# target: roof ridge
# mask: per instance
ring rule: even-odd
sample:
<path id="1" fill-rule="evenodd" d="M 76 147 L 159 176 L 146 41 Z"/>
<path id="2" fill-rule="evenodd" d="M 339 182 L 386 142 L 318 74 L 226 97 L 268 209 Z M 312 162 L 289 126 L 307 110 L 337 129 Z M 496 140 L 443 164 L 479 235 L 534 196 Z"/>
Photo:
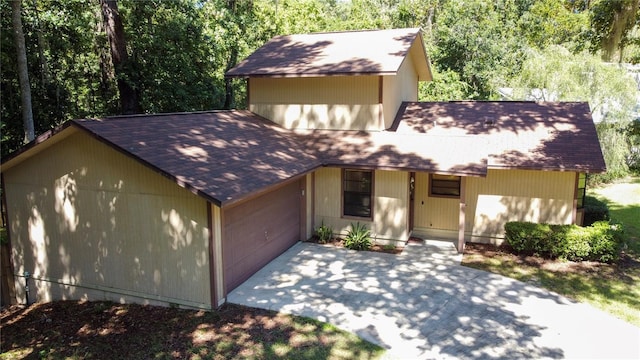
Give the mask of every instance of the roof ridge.
<path id="1" fill-rule="evenodd" d="M 409 27 L 405 28 L 401 28 L 379 29 L 363 29 L 345 30 L 325 31 L 305 33 L 283 34 L 278 35 L 275 37 L 298 36 L 320 35 L 335 34 L 360 33 L 368 32 L 372 32 L 379 31 L 379 32 L 386 31 L 397 31 L 399 32 L 403 30 L 413 30 L 418 33 L 423 30 L 419 27 Z"/>
<path id="2" fill-rule="evenodd" d="M 187 111 L 181 112 L 155 113 L 133 114 L 112 115 L 100 118 L 73 119 L 70 121 L 105 120 L 119 119 L 132 118 L 157 117 L 164 116 L 187 115 L 192 115 L 203 114 L 212 113 L 210 114 L 229 112 L 227 113 L 240 112 L 244 112 L 248 110 L 240 109 L 217 109 L 215 110 Z"/>

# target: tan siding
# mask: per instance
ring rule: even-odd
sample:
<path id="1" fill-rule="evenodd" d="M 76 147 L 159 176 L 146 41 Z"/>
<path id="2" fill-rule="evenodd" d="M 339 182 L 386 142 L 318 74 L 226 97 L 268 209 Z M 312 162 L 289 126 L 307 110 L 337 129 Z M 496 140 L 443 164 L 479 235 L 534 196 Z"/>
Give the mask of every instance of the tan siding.
<path id="1" fill-rule="evenodd" d="M 36 283 L 38 299 L 47 300 L 58 298 L 81 299 L 101 294 L 106 298 L 118 301 L 136 298 L 210 308 L 208 250 L 207 202 L 118 152 L 82 133 L 76 133 L 64 141 L 12 168 L 5 175 L 15 269 L 18 274 L 28 270 L 38 278 L 47 280 Z"/>
<path id="2" fill-rule="evenodd" d="M 344 129 L 361 129 L 374 130 L 382 128 L 379 123 L 380 111 L 377 76 L 335 76 L 320 78 L 251 78 L 249 88 L 250 110 L 287 128 Z"/>
<path id="3" fill-rule="evenodd" d="M 408 236 L 408 172 L 376 171 L 374 175 L 374 194 L 373 221 L 354 218 L 344 218 L 340 215 L 342 210 L 341 177 L 341 168 L 322 168 L 315 173 L 315 225 L 318 226 L 323 223 L 333 227 L 334 232 L 345 235 L 350 228 L 350 224 L 359 222 L 367 226 L 378 240 L 406 240 Z"/>
<path id="4" fill-rule="evenodd" d="M 315 225 L 319 226 L 323 224 L 333 227 L 335 233 L 345 234 L 348 229 L 351 220 L 347 219 L 342 219 L 341 212 L 342 211 L 341 204 L 342 197 L 341 192 L 341 169 L 337 168 L 322 168 L 315 172 Z M 371 221 L 360 221 L 370 227 Z"/>
<path id="5" fill-rule="evenodd" d="M 397 171 L 376 171 L 374 181 L 375 185 L 374 220 L 372 234 L 381 239 L 392 239 L 403 240 L 408 239 L 408 201 L 409 173 Z"/>
<path id="6" fill-rule="evenodd" d="M 411 57 L 406 57 L 397 74 L 393 76 L 384 76 L 383 85 L 383 111 L 385 128 L 391 127 L 401 103 L 404 101 L 417 101 L 418 82 L 417 73 L 415 72 L 414 63 Z"/>
<path id="7" fill-rule="evenodd" d="M 414 208 L 414 227 L 418 230 L 446 230 L 457 231 L 459 225 L 458 221 L 459 217 L 459 199 L 455 198 L 429 197 L 429 174 L 421 172 L 416 174 Z"/>
<path id="8" fill-rule="evenodd" d="M 312 174 L 309 174 L 304 177 L 306 193 L 305 196 L 305 214 L 306 216 L 304 220 L 306 223 L 306 234 L 304 234 L 306 239 L 310 239 L 313 235 L 314 219 L 314 199 L 312 195 L 314 192 L 314 182 Z"/>
<path id="9" fill-rule="evenodd" d="M 226 298 L 224 282 L 224 267 L 223 256 L 222 233 L 222 224 L 221 211 L 220 207 L 214 205 L 210 205 L 212 208 L 211 214 L 212 218 L 211 220 L 213 231 L 214 257 L 215 291 L 217 295 L 217 300 L 218 306 L 222 305 Z"/>
<path id="10" fill-rule="evenodd" d="M 498 170 L 490 169 L 486 178 L 467 178 L 467 213 L 465 226 L 467 233 L 471 232 L 473 236 L 494 237 L 503 238 L 504 224 L 509 221 L 526 221 L 564 224 L 571 223 L 572 218 L 575 177 L 575 172 L 562 172 L 519 170 Z"/>

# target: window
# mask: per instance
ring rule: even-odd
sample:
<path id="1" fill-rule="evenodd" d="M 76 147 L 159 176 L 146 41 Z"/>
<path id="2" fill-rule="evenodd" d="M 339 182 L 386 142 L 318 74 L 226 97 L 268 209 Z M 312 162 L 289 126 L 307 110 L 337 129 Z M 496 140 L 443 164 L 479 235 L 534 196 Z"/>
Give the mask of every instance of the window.
<path id="1" fill-rule="evenodd" d="M 356 217 L 371 218 L 372 214 L 372 171 L 360 170 L 349 170 L 347 169 L 343 171 L 343 215 Z"/>
<path id="2" fill-rule="evenodd" d="M 578 179 L 576 195 L 577 201 L 577 208 L 580 209 L 584 207 L 584 201 L 586 193 L 586 173 L 579 173 L 578 175 Z"/>
<path id="3" fill-rule="evenodd" d="M 429 196 L 436 196 L 447 197 L 460 198 L 460 187 L 461 179 L 459 176 L 431 174 L 430 177 L 430 187 Z"/>

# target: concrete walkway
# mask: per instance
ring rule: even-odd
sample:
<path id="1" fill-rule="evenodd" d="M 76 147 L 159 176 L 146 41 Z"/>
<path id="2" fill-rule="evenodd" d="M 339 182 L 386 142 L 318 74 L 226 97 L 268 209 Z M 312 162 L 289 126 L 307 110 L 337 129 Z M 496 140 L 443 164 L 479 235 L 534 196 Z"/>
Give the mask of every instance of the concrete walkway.
<path id="1" fill-rule="evenodd" d="M 529 358 L 608 359 L 625 358 L 640 359 L 640 329 L 585 304 L 576 303 L 554 293 L 501 276 L 460 266 L 461 257 L 449 242 L 428 241 L 423 244 L 409 244 L 401 255 L 354 251 L 307 243 L 298 243 L 228 295 L 228 302 L 314 318 L 352 332 L 387 349 L 387 358 L 419 359 L 512 359 Z"/>

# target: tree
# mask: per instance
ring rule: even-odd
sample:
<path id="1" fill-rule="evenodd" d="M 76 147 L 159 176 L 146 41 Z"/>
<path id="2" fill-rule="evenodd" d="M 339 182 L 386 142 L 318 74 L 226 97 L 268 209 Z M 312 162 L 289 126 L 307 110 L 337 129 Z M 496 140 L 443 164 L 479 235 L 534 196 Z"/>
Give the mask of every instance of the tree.
<path id="1" fill-rule="evenodd" d="M 22 7 L 22 0 L 11 1 L 12 9 L 12 19 L 14 39 L 16 45 L 18 70 L 22 108 L 22 113 L 24 132 L 24 142 L 27 143 L 35 139 L 34 123 L 31 99 L 31 89 L 29 81 L 29 77 L 25 41 L 22 25 L 22 17 L 21 13 Z"/>
<path id="2" fill-rule="evenodd" d="M 623 58 L 624 48 L 628 44 L 630 31 L 635 26 L 639 19 L 640 15 L 640 0 L 601 0 L 594 3 L 590 9 L 591 13 L 590 19 L 591 25 L 591 30 L 588 34 L 593 40 L 591 51 L 601 51 L 602 59 L 606 61 L 611 61 L 617 51 L 619 54 L 619 63 Z"/>
<path id="3" fill-rule="evenodd" d="M 532 49 L 527 59 L 523 64 L 521 73 L 509 83 L 514 89 L 514 100 L 557 101 L 585 101 L 589 103 L 593 117 L 597 124 L 598 135 L 607 167 L 607 174 L 598 177 L 604 181 L 624 176 L 628 173 L 627 159 L 630 153 L 627 129 L 632 121 L 637 92 L 635 80 L 627 74 L 625 70 L 615 65 L 604 63 L 595 56 L 587 53 L 573 54 L 562 46 L 554 45 L 540 51 Z"/>
<path id="4" fill-rule="evenodd" d="M 121 106 L 121 112 L 124 114 L 132 114 L 142 112 L 136 90 L 132 85 L 130 62 L 127 51 L 127 45 L 124 28 L 116 0 L 100 0 L 101 9 L 104 20 L 105 31 L 110 45 L 111 57 L 116 74 L 117 84 Z"/>
<path id="5" fill-rule="evenodd" d="M 540 0 L 533 3 L 523 14 L 519 19 L 520 31 L 527 40 L 530 46 L 535 48 L 542 49 L 548 46 L 553 45 L 566 44 L 565 46 L 579 49 L 583 44 L 581 37 L 589 25 L 588 11 L 579 8 L 569 7 L 566 1 L 562 0 Z"/>
<path id="6" fill-rule="evenodd" d="M 433 38 L 427 40 L 432 43 L 430 51 L 435 66 L 442 72 L 453 71 L 459 74 L 460 80 L 466 84 L 467 98 L 476 99 L 490 99 L 496 96 L 495 89 L 518 71 L 522 56 L 524 45 L 517 31 L 517 20 L 520 14 L 518 8 L 510 1 L 494 1 L 473 0 L 462 2 L 450 0 L 443 2 L 436 10 Z"/>

